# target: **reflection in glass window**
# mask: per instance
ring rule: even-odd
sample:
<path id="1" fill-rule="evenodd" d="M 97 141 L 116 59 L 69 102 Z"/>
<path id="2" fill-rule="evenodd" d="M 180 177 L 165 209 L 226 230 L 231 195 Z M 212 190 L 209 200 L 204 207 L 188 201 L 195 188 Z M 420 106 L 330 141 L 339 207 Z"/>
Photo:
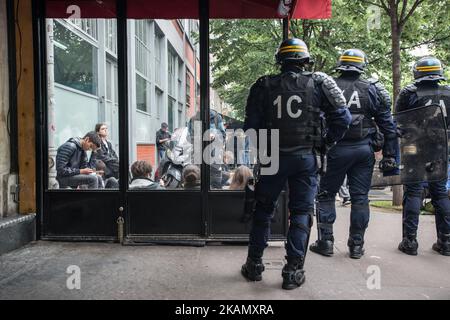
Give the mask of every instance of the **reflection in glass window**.
<path id="1" fill-rule="evenodd" d="M 109 20 L 105 20 L 105 45 L 106 47 L 112 54 L 117 55 L 117 25 L 116 20 L 111 20 L 107 19 Z"/>
<path id="2" fill-rule="evenodd" d="M 147 81 L 143 78 L 140 75 L 136 74 L 136 105 L 137 109 L 142 111 L 147 112 Z"/>
<path id="3" fill-rule="evenodd" d="M 129 186 L 129 190 L 139 190 L 141 185 L 143 190 L 161 190 L 157 186 L 163 186 L 166 190 L 183 189 L 185 185 L 183 178 L 184 168 L 193 163 L 193 138 L 186 123 L 194 114 L 194 108 L 187 108 L 188 105 L 194 106 L 196 97 L 195 87 L 200 77 L 198 73 L 199 63 L 198 55 L 188 34 L 188 23 L 181 22 L 184 28 L 177 28 L 181 25 L 175 20 L 165 20 L 153 19 L 151 20 L 128 20 L 128 39 L 130 48 L 135 48 L 134 56 L 129 59 L 130 85 L 130 98 L 129 111 L 131 134 L 129 138 L 130 144 L 129 166 L 138 165 L 148 168 L 148 163 L 151 167 L 151 173 L 147 170 L 143 177 L 133 179 Z M 195 173 L 187 176 L 193 190 L 200 186 L 200 178 L 195 178 Z M 186 40 L 191 41 L 190 45 Z"/>
<path id="4" fill-rule="evenodd" d="M 53 38 L 53 47 L 47 48 L 48 74 L 48 133 L 49 155 L 49 189 L 68 189 L 72 190 L 89 189 L 118 188 L 119 169 L 118 148 L 117 62 L 115 57 L 116 47 L 116 21 L 112 19 L 46 19 L 47 37 Z M 103 41 L 97 41 L 100 34 Z"/>
<path id="5" fill-rule="evenodd" d="M 155 88 L 155 93 L 156 111 L 157 111 L 156 118 L 159 119 L 161 118 L 162 110 L 164 101 L 163 100 L 163 91 L 162 91 L 156 87 Z"/>
<path id="6" fill-rule="evenodd" d="M 162 82 L 161 73 L 162 73 L 161 69 L 162 69 L 163 44 L 163 35 L 158 31 L 157 30 L 155 26 L 155 41 L 154 39 L 155 47 L 155 83 L 161 86 Z"/>
<path id="7" fill-rule="evenodd" d="M 169 50 L 168 61 L 168 90 L 169 94 L 173 97 L 175 97 L 175 84 L 176 78 L 175 71 L 177 58 L 175 53 L 171 50 Z"/>
<path id="8" fill-rule="evenodd" d="M 96 95 L 97 91 L 97 49 L 91 44 L 61 24 L 55 21 L 53 30 L 54 34 L 54 59 L 55 81 L 60 84 L 91 94 Z"/>
<path id="9" fill-rule="evenodd" d="M 84 33 L 97 40 L 97 20 L 95 19 L 69 19 L 65 20 L 67 21 L 75 26 L 84 32 Z"/>
<path id="10" fill-rule="evenodd" d="M 135 50 L 136 58 L 136 70 L 140 72 L 143 76 L 148 77 L 149 75 L 150 48 L 148 47 L 147 30 L 147 24 L 145 20 L 137 20 L 136 23 L 136 46 Z"/>
<path id="11" fill-rule="evenodd" d="M 178 127 L 182 127 L 185 126 L 183 114 L 183 105 L 184 104 L 180 103 L 178 105 Z"/>
<path id="12" fill-rule="evenodd" d="M 189 73 L 186 73 L 186 104 L 188 108 L 191 104 L 191 77 Z"/>
<path id="13" fill-rule="evenodd" d="M 169 97 L 168 100 L 168 122 L 169 128 L 173 130 L 174 128 L 173 114 L 174 112 L 174 102 L 175 102 L 173 98 Z"/>
<path id="14" fill-rule="evenodd" d="M 106 100 L 112 100 L 112 85 L 111 81 L 106 81 Z M 113 79 L 112 74 L 112 64 L 110 61 L 106 61 L 106 79 Z"/>

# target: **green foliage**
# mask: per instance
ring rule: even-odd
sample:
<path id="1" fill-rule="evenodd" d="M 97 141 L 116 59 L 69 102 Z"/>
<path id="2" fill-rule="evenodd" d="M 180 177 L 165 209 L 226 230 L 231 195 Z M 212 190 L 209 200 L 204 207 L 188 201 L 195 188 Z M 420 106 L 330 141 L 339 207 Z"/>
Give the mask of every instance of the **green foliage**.
<path id="1" fill-rule="evenodd" d="M 402 211 L 402 206 L 394 206 L 392 203 L 392 201 L 384 200 L 379 200 L 377 201 L 370 201 L 370 205 L 374 207 L 379 208 L 391 210 L 398 211 Z"/>
<path id="2" fill-rule="evenodd" d="M 282 20 L 211 20 L 211 44 L 213 86 L 222 98 L 234 108 L 235 115 L 239 118 L 243 118 L 246 101 L 250 86 L 261 76 L 277 72 L 274 55 L 282 37 Z M 369 64 L 366 75 L 378 77 L 392 93 L 392 47 L 390 18 L 384 10 L 380 8 L 381 17 L 379 29 L 367 29 L 367 22 L 370 17 L 368 1 L 380 4 L 380 0 L 364 1 L 333 0 L 333 18 L 328 20 L 291 20 L 291 35 L 300 38 L 306 42 L 315 61 L 314 70 L 332 73 L 340 53 L 347 48 L 359 48 L 367 54 Z M 420 4 L 404 25 L 401 43 L 401 55 L 402 87 L 412 81 L 411 67 L 417 57 L 413 56 L 413 50 L 423 45 L 444 62 L 450 63 L 450 2 L 442 0 L 426 0 Z M 411 8 L 413 1 L 409 0 L 405 11 L 408 12 Z M 401 5 L 397 11 L 401 14 Z M 450 76 L 448 69 L 445 75 Z"/>

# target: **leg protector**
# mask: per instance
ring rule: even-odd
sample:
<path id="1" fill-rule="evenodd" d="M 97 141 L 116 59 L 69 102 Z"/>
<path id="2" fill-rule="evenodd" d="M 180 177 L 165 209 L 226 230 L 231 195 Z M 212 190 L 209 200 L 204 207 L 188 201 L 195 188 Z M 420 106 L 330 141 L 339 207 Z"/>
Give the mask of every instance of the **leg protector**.
<path id="1" fill-rule="evenodd" d="M 309 241 L 310 234 L 313 221 L 313 210 L 302 211 L 291 209 L 290 212 L 290 225 L 287 237 L 286 250 L 288 256 L 305 256 Z"/>

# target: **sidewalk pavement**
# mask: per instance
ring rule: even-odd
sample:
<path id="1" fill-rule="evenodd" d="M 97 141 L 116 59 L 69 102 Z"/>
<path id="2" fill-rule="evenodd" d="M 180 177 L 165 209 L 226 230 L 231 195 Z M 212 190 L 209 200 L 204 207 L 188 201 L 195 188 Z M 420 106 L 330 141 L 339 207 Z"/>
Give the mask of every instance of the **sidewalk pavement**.
<path id="1" fill-rule="evenodd" d="M 387 200 L 392 201 L 392 196 L 393 198 L 391 187 L 385 187 L 387 188 L 375 189 L 371 189 L 369 193 L 369 199 L 372 201 Z"/>
<path id="2" fill-rule="evenodd" d="M 444 257 L 430 250 L 436 234 L 433 216 L 421 216 L 419 231 L 419 255 L 414 257 L 405 255 L 396 249 L 401 237 L 401 215 L 397 213 L 378 213 L 372 208 L 371 222 L 366 234 L 366 255 L 360 260 L 353 260 L 348 257 L 346 244 L 350 209 L 338 207 L 338 217 L 335 229 L 335 255 L 331 259 L 309 252 L 306 261 L 306 282 L 301 288 L 289 291 L 281 290 L 281 270 L 284 263 L 284 252 L 283 243 L 271 243 L 265 254 L 266 269 L 261 282 L 248 282 L 240 274 L 240 268 L 246 257 L 247 246 L 228 245 L 199 247 L 153 246 L 125 246 L 109 243 L 70 243 L 39 241 L 7 254 L 0 256 L 0 299 L 192 299 L 196 300 L 223 299 L 246 299 L 257 300 L 292 299 L 450 299 L 450 257 Z M 66 283 L 70 274 L 65 272 L 70 265 L 76 265 L 81 269 L 80 289 L 68 290 Z M 310 240 L 316 240 L 315 226 Z M 375 278 L 378 270 L 380 275 L 378 283 Z"/>

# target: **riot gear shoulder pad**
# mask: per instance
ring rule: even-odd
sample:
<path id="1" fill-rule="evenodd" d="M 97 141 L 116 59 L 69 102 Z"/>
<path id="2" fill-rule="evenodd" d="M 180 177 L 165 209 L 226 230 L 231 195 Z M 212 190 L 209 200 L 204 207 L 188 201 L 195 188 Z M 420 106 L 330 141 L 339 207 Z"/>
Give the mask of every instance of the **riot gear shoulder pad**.
<path id="1" fill-rule="evenodd" d="M 313 79 L 316 83 L 320 84 L 328 77 L 329 77 L 328 75 L 322 72 L 314 72 L 312 75 Z"/>
<path id="2" fill-rule="evenodd" d="M 403 89 L 409 92 L 413 93 L 417 92 L 417 86 L 413 84 L 410 84 L 408 85 Z"/>
<path id="3" fill-rule="evenodd" d="M 327 97 L 330 103 L 336 108 L 338 108 L 346 105 L 346 101 L 341 89 L 337 85 L 333 78 L 322 72 L 314 72 L 312 75 L 313 80 L 318 84 L 321 85 L 324 93 Z"/>
<path id="4" fill-rule="evenodd" d="M 367 81 L 368 81 L 372 84 L 375 84 L 379 82 L 379 80 L 374 78 L 368 78 Z"/>
<path id="5" fill-rule="evenodd" d="M 392 102 L 389 93 L 381 82 L 380 83 L 377 79 L 369 78 L 368 81 L 372 84 L 374 85 L 381 100 L 382 105 L 385 107 L 390 109 Z"/>
<path id="6" fill-rule="evenodd" d="M 271 76 L 266 75 L 261 77 L 255 82 L 255 84 L 253 85 L 258 86 L 265 87 L 267 84 L 270 77 Z"/>

